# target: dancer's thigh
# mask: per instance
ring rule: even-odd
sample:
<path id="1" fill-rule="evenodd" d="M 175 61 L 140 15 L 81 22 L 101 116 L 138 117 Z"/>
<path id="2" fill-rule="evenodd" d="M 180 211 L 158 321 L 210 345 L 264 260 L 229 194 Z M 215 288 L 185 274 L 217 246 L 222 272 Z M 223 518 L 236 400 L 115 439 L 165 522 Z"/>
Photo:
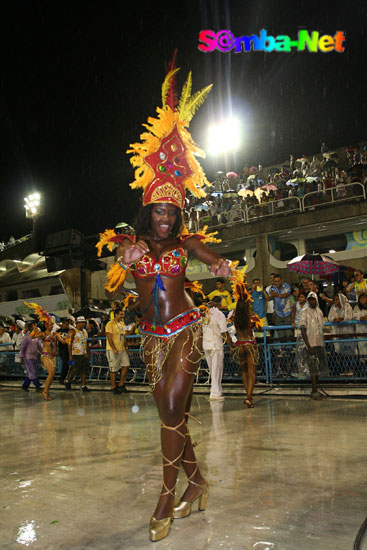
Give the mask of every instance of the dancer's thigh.
<path id="1" fill-rule="evenodd" d="M 56 366 L 55 361 L 53 358 L 46 356 L 42 356 L 41 360 L 44 367 L 50 375 L 55 373 Z"/>
<path id="2" fill-rule="evenodd" d="M 163 422 L 169 421 L 174 422 L 182 420 L 185 412 L 187 412 L 191 399 L 194 377 L 199 367 L 202 354 L 201 349 L 201 336 L 189 328 L 182 331 L 176 338 L 162 367 L 162 378 L 156 385 L 153 394 L 158 406 L 159 411 Z"/>

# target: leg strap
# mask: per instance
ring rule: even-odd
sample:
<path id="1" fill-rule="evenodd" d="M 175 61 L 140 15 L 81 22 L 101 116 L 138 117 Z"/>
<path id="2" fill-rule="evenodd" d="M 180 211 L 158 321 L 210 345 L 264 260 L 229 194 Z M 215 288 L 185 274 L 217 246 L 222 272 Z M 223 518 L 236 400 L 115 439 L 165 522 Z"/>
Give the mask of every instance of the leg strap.
<path id="1" fill-rule="evenodd" d="M 179 466 L 184 450 L 184 443 L 181 450 L 181 451 L 177 457 L 173 459 L 168 459 L 162 452 L 163 463 L 163 467 L 172 467 L 177 470 L 179 470 Z M 173 427 L 165 425 L 162 421 L 161 428 L 166 429 L 172 432 L 175 432 L 186 441 L 186 431 L 183 433 L 179 431 L 179 428 L 185 424 L 185 417 L 177 426 Z M 161 496 L 171 495 L 171 496 L 175 497 L 175 493 L 176 483 L 170 490 L 167 486 L 163 481 L 163 487 L 164 491 L 161 494 Z M 178 465 L 175 463 L 178 462 Z"/>

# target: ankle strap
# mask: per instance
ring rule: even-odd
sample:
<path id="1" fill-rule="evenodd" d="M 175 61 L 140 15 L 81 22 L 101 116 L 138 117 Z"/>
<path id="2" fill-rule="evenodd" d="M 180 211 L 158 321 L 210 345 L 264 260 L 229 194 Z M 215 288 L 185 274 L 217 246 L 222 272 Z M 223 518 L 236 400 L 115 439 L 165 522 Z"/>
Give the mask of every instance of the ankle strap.
<path id="1" fill-rule="evenodd" d="M 162 489 L 161 496 L 171 495 L 169 496 L 175 497 L 175 494 L 176 484 L 174 485 L 172 489 L 169 489 L 163 481 L 163 488 L 165 489 L 164 493 Z"/>

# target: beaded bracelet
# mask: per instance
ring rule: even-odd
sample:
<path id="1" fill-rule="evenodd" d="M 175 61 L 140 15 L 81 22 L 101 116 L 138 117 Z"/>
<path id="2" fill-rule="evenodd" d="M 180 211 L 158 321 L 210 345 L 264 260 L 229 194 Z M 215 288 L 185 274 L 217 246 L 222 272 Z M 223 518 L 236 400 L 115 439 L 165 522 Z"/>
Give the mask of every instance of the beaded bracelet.
<path id="1" fill-rule="evenodd" d="M 118 259 L 117 257 L 117 261 L 120 266 L 120 267 L 126 271 L 130 269 L 131 264 L 124 264 L 122 261 L 122 257 L 121 255 Z"/>

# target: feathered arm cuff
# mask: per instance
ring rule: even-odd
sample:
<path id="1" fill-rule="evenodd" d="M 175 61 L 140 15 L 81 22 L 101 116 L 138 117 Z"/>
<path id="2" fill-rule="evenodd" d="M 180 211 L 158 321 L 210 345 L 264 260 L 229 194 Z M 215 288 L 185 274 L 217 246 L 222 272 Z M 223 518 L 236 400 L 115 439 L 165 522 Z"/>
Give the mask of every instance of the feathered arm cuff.
<path id="1" fill-rule="evenodd" d="M 245 299 L 247 301 L 253 301 L 253 300 L 247 289 L 247 283 L 245 280 L 245 276 L 243 272 L 237 269 L 238 261 L 231 263 L 230 268 L 231 266 L 231 274 L 229 277 L 230 283 L 231 281 L 232 292 L 235 302 L 241 299 Z"/>
<path id="2" fill-rule="evenodd" d="M 107 273 L 107 281 L 105 285 L 106 290 L 114 294 L 123 285 L 130 270 L 129 268 L 127 269 L 121 266 L 117 260 L 110 268 Z"/>
<path id="3" fill-rule="evenodd" d="M 202 290 L 202 287 L 203 285 L 197 281 L 191 281 L 193 282 L 187 281 L 185 283 L 185 289 L 187 288 L 192 290 L 195 293 L 201 294 L 204 299 L 205 299 L 205 295 Z"/>
<path id="4" fill-rule="evenodd" d="M 256 313 L 251 316 L 251 321 L 253 325 L 257 330 L 261 329 L 263 325 L 261 320 Z"/>
<path id="5" fill-rule="evenodd" d="M 107 246 L 108 250 L 112 252 L 115 244 L 118 244 L 124 241 L 122 240 L 129 239 L 134 245 L 136 241 L 136 236 L 134 235 L 116 234 L 114 230 L 108 229 L 101 233 L 100 234 L 100 239 L 96 246 L 98 251 L 97 256 L 99 257 L 101 256 L 103 247 Z"/>

